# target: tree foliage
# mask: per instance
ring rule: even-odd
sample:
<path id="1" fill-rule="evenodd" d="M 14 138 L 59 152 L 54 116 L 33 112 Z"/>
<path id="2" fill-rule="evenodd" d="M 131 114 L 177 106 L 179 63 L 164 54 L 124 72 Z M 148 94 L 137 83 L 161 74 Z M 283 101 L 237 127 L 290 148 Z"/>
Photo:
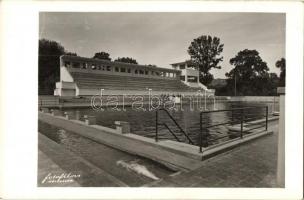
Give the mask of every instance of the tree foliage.
<path id="1" fill-rule="evenodd" d="M 280 71 L 280 79 L 279 86 L 285 86 L 286 72 L 286 65 L 285 58 L 281 58 L 281 59 L 277 61 L 275 65 L 276 65 L 276 67 L 280 69 L 281 73 Z"/>
<path id="2" fill-rule="evenodd" d="M 65 53 L 64 47 L 60 44 L 54 41 L 47 40 L 45 39 L 41 39 L 40 41 L 39 39 L 38 66 L 38 92 L 40 95 L 45 94 L 53 94 L 56 82 L 59 81 L 60 75 L 60 62 L 59 57 Z"/>
<path id="3" fill-rule="evenodd" d="M 134 64 L 138 64 L 136 60 L 132 58 L 126 57 L 121 57 L 123 58 L 118 58 L 114 61 L 120 62 Z"/>
<path id="4" fill-rule="evenodd" d="M 217 37 L 211 37 L 210 35 L 206 36 L 207 35 L 202 35 L 192 41 L 188 49 L 188 52 L 191 58 L 191 62 L 199 69 L 200 73 L 200 82 L 206 85 L 208 85 L 213 79 L 213 75 L 209 72 L 212 68 L 219 69 L 222 67 L 218 65 L 223 59 L 223 57 L 219 55 L 222 53 L 224 44 L 221 44 L 220 39 Z"/>
<path id="5" fill-rule="evenodd" d="M 278 81 L 277 75 L 273 73 L 270 74 L 268 73 L 269 69 L 266 62 L 263 61 L 256 50 L 250 50 L 246 49 L 239 52 L 235 57 L 230 59 L 230 64 L 235 66 L 230 72 L 226 73 L 227 81 L 227 92 L 231 94 L 234 89 L 236 82 L 237 95 L 271 95 L 275 94 L 276 85 Z"/>
<path id="6" fill-rule="evenodd" d="M 93 58 L 98 59 L 108 60 L 111 61 L 110 54 L 106 52 L 99 52 L 95 53 L 95 55 L 93 57 Z"/>

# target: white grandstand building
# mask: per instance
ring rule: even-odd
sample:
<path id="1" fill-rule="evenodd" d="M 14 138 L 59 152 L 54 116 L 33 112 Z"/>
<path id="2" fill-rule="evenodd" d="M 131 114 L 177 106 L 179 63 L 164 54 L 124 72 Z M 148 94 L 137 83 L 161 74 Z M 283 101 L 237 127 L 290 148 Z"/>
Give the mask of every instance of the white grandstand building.
<path id="1" fill-rule="evenodd" d="M 174 69 L 162 68 L 154 66 L 131 64 L 98 59 L 87 58 L 76 56 L 64 55 L 60 57 L 60 81 L 56 83 L 56 87 L 54 91 L 54 96 L 70 97 L 98 95 L 102 89 L 104 94 L 113 95 L 119 95 L 124 94 L 128 95 L 137 94 L 151 89 L 154 93 L 161 94 L 168 94 L 172 95 L 185 94 L 191 94 L 195 93 L 199 90 L 209 94 L 213 94 L 214 90 L 208 90 L 203 84 L 199 83 L 199 72 L 195 69 L 187 66 L 187 62 L 172 64 L 173 68 Z"/>

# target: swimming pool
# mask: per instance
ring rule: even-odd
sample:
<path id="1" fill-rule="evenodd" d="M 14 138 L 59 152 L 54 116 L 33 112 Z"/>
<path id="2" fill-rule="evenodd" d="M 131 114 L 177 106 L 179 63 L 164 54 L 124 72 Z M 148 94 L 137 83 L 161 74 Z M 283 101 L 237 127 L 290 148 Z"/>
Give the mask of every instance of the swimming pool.
<path id="1" fill-rule="evenodd" d="M 125 111 L 122 110 L 118 111 L 110 108 L 106 108 L 103 111 L 90 108 L 64 108 L 63 111 L 67 112 L 71 115 L 79 115 L 81 116 L 88 115 L 96 117 L 96 123 L 106 127 L 115 128 L 114 121 L 126 121 L 130 123 L 132 133 L 151 138 L 155 138 L 155 110 L 150 111 L 148 110 L 145 111 L 132 109 L 132 107 L 125 107 Z M 182 107 L 182 111 L 180 107 L 176 106 L 176 110 L 169 110 L 170 113 L 194 142 L 195 144 L 199 144 L 199 132 L 200 128 L 199 123 L 199 110 L 194 106 L 191 107 L 188 105 Z M 215 104 L 207 103 L 205 107 L 209 110 L 213 110 L 215 107 L 217 110 L 226 109 L 230 109 L 235 107 L 258 106 L 258 107 L 267 105 L 271 114 L 274 110 L 278 112 L 278 104 L 268 103 L 240 102 L 219 102 Z M 213 124 L 227 121 L 232 118 L 232 113 L 226 112 L 222 112 L 218 113 L 212 113 L 204 116 L 203 121 L 204 124 Z M 160 112 L 159 117 L 159 122 L 164 122 L 176 133 L 180 132 L 177 128 L 165 113 Z M 175 139 L 164 126 L 159 126 L 159 133 L 160 139 L 164 139 L 175 140 Z M 219 137 L 228 132 L 225 127 L 221 126 L 213 129 L 208 133 L 213 137 Z M 255 109 L 249 112 L 253 115 L 260 115 L 263 110 Z"/>

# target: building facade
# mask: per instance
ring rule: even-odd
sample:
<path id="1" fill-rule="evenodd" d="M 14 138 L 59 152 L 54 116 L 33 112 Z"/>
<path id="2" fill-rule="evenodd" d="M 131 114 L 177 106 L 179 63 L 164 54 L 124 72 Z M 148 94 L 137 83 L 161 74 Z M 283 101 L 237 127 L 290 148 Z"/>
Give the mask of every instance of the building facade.
<path id="1" fill-rule="evenodd" d="M 180 62 L 171 64 L 171 65 L 173 68 L 174 69 L 181 71 L 180 79 L 187 85 L 191 87 L 202 88 L 205 90 L 208 90 L 207 87 L 199 82 L 199 70 L 188 60 L 189 61 Z"/>
<path id="2" fill-rule="evenodd" d="M 118 94 L 122 92 L 130 94 L 140 91 L 153 90 L 162 93 L 177 93 L 194 92 L 194 89 L 201 88 L 198 82 L 198 71 L 187 69 L 186 73 L 181 69 L 177 69 L 162 68 L 154 66 L 132 64 L 119 62 L 114 62 L 106 60 L 88 58 L 64 55 L 60 57 L 60 81 L 56 83 L 56 88 L 54 91 L 54 96 L 80 96 L 95 95 L 99 93 L 101 89 L 103 89 L 110 94 Z"/>

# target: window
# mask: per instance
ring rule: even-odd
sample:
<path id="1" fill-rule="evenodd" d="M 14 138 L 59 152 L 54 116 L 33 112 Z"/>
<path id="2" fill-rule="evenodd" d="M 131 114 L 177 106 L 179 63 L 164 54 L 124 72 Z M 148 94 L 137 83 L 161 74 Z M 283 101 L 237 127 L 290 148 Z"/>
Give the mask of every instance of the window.
<path id="1" fill-rule="evenodd" d="M 129 67 L 127 70 L 128 73 L 131 73 L 131 69 Z"/>
<path id="2" fill-rule="evenodd" d="M 117 67 L 115 67 L 115 72 L 119 72 L 119 68 Z"/>
<path id="3" fill-rule="evenodd" d="M 197 76 L 188 76 L 187 79 L 188 82 L 192 82 L 196 83 L 198 79 Z"/>
<path id="4" fill-rule="evenodd" d="M 83 63 L 82 66 L 83 69 L 87 69 L 87 63 Z"/>
<path id="5" fill-rule="evenodd" d="M 93 63 L 91 66 L 92 71 L 93 70 L 97 69 L 96 68 L 96 67 Z"/>
<path id="6" fill-rule="evenodd" d="M 148 75 L 148 71 L 145 71 L 145 75 Z"/>
<path id="7" fill-rule="evenodd" d="M 126 68 L 120 68 L 120 72 L 126 72 Z"/>
<path id="8" fill-rule="evenodd" d="M 154 71 L 151 71 L 151 75 L 154 75 Z"/>
<path id="9" fill-rule="evenodd" d="M 144 74 L 144 71 L 143 70 L 139 70 L 139 74 Z"/>
<path id="10" fill-rule="evenodd" d="M 156 75 L 159 76 L 160 76 L 160 73 L 159 72 L 155 72 Z"/>
<path id="11" fill-rule="evenodd" d="M 135 73 L 136 74 L 138 74 L 138 70 L 136 68 Z"/>
<path id="12" fill-rule="evenodd" d="M 107 66 L 107 71 L 111 71 L 111 66 Z"/>
<path id="13" fill-rule="evenodd" d="M 183 65 L 180 65 L 180 69 L 185 69 L 185 64 L 181 64 Z"/>
<path id="14" fill-rule="evenodd" d="M 102 68 L 99 64 L 97 67 L 98 70 L 101 70 Z"/>
<path id="15" fill-rule="evenodd" d="M 185 76 L 180 76 L 180 80 L 185 81 Z"/>

